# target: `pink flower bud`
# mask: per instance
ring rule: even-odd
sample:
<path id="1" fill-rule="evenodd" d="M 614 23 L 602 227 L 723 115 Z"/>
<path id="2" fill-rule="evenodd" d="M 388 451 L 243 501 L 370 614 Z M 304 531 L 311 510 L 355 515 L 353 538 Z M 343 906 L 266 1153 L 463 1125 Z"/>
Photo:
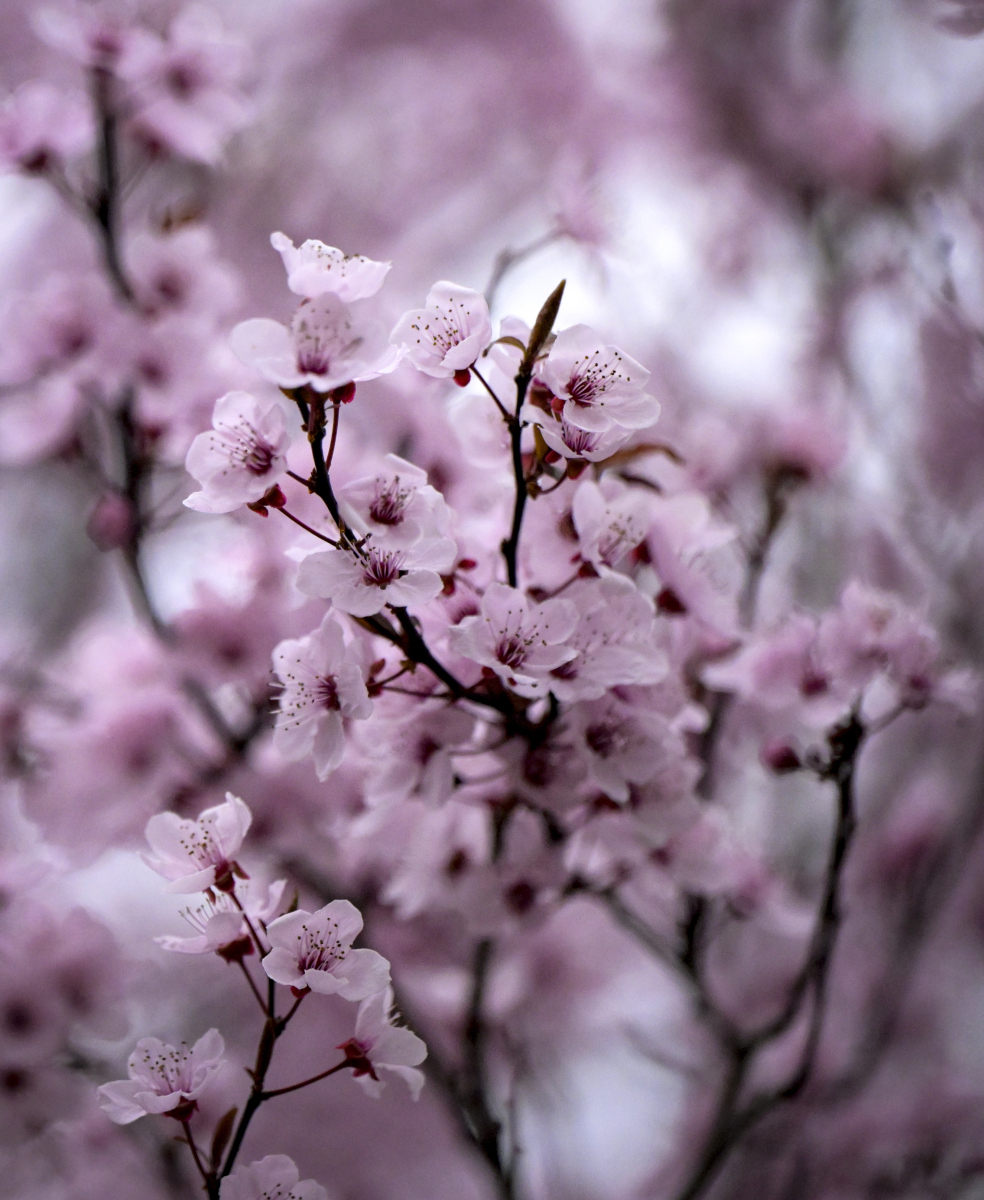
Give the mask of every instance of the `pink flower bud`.
<path id="1" fill-rule="evenodd" d="M 128 543 L 133 534 L 134 526 L 132 507 L 129 501 L 118 492 L 108 491 L 103 494 L 97 502 L 87 522 L 86 531 L 92 542 L 103 552 L 122 547 Z"/>

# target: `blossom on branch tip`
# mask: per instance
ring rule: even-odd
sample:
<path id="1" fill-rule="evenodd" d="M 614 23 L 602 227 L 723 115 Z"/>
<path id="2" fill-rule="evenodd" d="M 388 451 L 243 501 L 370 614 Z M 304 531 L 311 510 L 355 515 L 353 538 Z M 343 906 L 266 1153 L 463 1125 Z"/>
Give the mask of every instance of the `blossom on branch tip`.
<path id="1" fill-rule="evenodd" d="M 350 1060 L 355 1079 L 370 1096 L 377 1099 L 385 1086 L 385 1080 L 378 1077 L 377 1071 L 389 1072 L 404 1079 L 414 1100 L 418 1099 L 425 1080 L 423 1072 L 415 1068 L 428 1057 L 425 1043 L 410 1030 L 394 1024 L 393 993 L 390 987 L 368 997 L 361 1003 L 357 1017 L 354 1037 L 339 1046 Z"/>
<path id="2" fill-rule="evenodd" d="M 573 631 L 577 622 L 577 610 L 569 600 L 549 599 L 538 605 L 533 603 L 519 590 L 500 583 L 491 583 L 482 598 L 480 614 L 467 617 L 449 631 L 450 645 L 459 653 L 494 672 L 514 691 L 523 696 L 544 695 L 549 689 L 551 672 L 576 656 L 576 650 L 563 644 Z"/>
<path id="3" fill-rule="evenodd" d="M 144 861 L 155 871 L 171 881 L 165 890 L 174 893 L 193 893 L 214 887 L 229 891 L 236 866 L 235 857 L 241 847 L 252 820 L 251 809 L 239 798 L 227 792 L 225 803 L 204 810 L 197 820 L 184 819 L 171 812 L 158 813 L 147 823 L 146 836 L 154 855 L 144 855 Z"/>
<path id="4" fill-rule="evenodd" d="M 441 576 L 451 570 L 458 551 L 452 539 L 443 537 L 425 537 L 406 549 L 391 549 L 368 542 L 360 552 L 339 549 L 313 553 L 302 559 L 296 585 L 304 595 L 331 600 L 335 609 L 359 617 L 374 615 L 387 605 L 403 607 L 425 603 L 439 595 L 444 586 Z"/>
<path id="5" fill-rule="evenodd" d="M 288 761 L 297 761 L 312 753 L 318 777 L 323 780 L 340 764 L 345 746 L 343 718 L 365 719 L 371 715 L 373 708 L 356 654 L 346 646 L 342 629 L 329 614 L 317 630 L 305 638 L 282 641 L 273 652 L 274 670 L 282 686 L 273 738 L 275 748 Z"/>
<path id="6" fill-rule="evenodd" d="M 175 1047 L 152 1037 L 140 1039 L 127 1064 L 129 1080 L 114 1081 L 99 1087 L 100 1105 L 114 1123 L 126 1125 L 148 1114 L 178 1114 L 175 1110 L 182 1110 L 182 1115 L 190 1114 L 197 1099 L 219 1067 L 224 1051 L 224 1042 L 217 1030 L 211 1029 L 200 1038 L 190 1050 L 185 1044 Z"/>
<path id="7" fill-rule="evenodd" d="M 551 450 L 565 458 L 580 458 L 592 462 L 602 462 L 616 452 L 631 435 L 631 431 L 613 424 L 609 429 L 600 432 L 585 430 L 571 423 L 562 415 L 556 423 L 539 424 L 543 438 Z"/>
<path id="8" fill-rule="evenodd" d="M 244 911 L 240 910 L 228 894 L 219 892 L 195 908 L 184 910 L 181 915 L 197 933 L 192 937 L 181 937 L 169 935 L 158 936 L 153 940 L 166 951 L 187 954 L 223 953 L 233 947 L 245 954 L 252 953 L 245 917 L 255 924 L 264 924 L 272 919 L 282 901 L 286 880 L 278 880 L 267 888 L 255 889 L 250 880 L 237 883 L 237 895 Z"/>
<path id="9" fill-rule="evenodd" d="M 586 431 L 600 433 L 609 430 L 613 424 L 629 430 L 648 427 L 657 420 L 660 410 L 659 402 L 642 390 L 649 377 L 648 370 L 615 347 L 604 345 L 595 332 L 585 325 L 577 325 L 559 332 L 537 376 L 561 403 L 558 412 L 569 425 Z"/>
<path id="10" fill-rule="evenodd" d="M 392 371 L 398 364 L 402 353 L 394 346 L 387 346 L 383 327 L 371 319 L 354 316 L 347 305 L 334 294 L 325 293 L 313 299 L 303 301 L 294 314 L 289 328 L 269 318 L 254 318 L 240 323 L 231 331 L 230 344 L 239 359 L 282 388 L 295 388 L 307 384 L 321 393 L 349 384 L 367 381 Z"/>
<path id="11" fill-rule="evenodd" d="M 213 417 L 213 430 L 199 434 L 192 443 L 186 458 L 186 469 L 202 486 L 201 490 L 185 498 L 185 506 L 205 513 L 228 513 L 245 504 L 258 501 L 287 470 L 286 454 L 291 441 L 283 408 L 276 400 L 260 400 L 246 392 L 230 392 L 216 402 Z"/>
<path id="12" fill-rule="evenodd" d="M 220 1200 L 329 1200 L 326 1189 L 312 1179 L 300 1181 L 298 1167 L 288 1156 L 278 1154 L 267 1156 L 248 1165 L 240 1165 L 221 1181 L 219 1192 Z"/>
<path id="13" fill-rule="evenodd" d="M 361 255 L 349 255 L 318 240 L 308 239 L 298 247 L 283 232 L 273 232 L 270 237 L 271 245 L 280 254 L 288 275 L 288 288 L 296 294 L 312 300 L 330 292 L 346 303 L 371 297 L 379 291 L 392 264 L 388 262 L 378 262 Z"/>
<path id="14" fill-rule="evenodd" d="M 389 961 L 371 949 L 352 949 L 352 942 L 363 928 L 363 919 L 357 908 L 347 900 L 335 900 L 313 913 L 300 909 L 278 918 L 267 927 L 267 935 L 273 949 L 261 962 L 268 977 L 278 983 L 327 995 L 336 994 L 347 1000 L 360 1000 L 387 987 L 390 975 Z"/>
<path id="15" fill-rule="evenodd" d="M 492 327 L 487 303 L 481 294 L 447 281 L 435 283 L 428 295 L 425 308 L 406 312 L 394 329 L 390 339 L 393 344 L 404 347 L 408 358 L 422 373 L 439 378 L 452 378 L 456 373 L 471 368 L 492 341 Z"/>
<path id="16" fill-rule="evenodd" d="M 604 486 L 588 481 L 580 485 L 574 497 L 572 508 L 572 520 L 578 535 L 582 557 L 601 571 L 615 567 L 624 556 L 645 538 L 649 522 L 649 501 L 638 490 L 620 489 L 614 483 Z"/>
<path id="17" fill-rule="evenodd" d="M 385 455 L 382 467 L 375 475 L 353 481 L 339 491 L 339 501 L 347 521 L 360 535 L 371 534 L 374 545 L 391 547 L 408 546 L 425 537 L 446 536 L 451 524 L 451 513 L 442 495 L 427 483 L 427 473 L 393 453 Z"/>

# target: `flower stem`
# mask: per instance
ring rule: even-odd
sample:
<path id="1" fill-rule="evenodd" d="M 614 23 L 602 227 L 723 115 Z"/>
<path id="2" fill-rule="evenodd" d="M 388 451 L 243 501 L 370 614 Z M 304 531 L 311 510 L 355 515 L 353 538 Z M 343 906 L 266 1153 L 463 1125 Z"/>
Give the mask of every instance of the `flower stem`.
<path id="1" fill-rule="evenodd" d="M 351 1061 L 347 1058 L 331 1068 L 312 1077 L 289 1086 L 262 1092 L 262 1101 L 301 1089 L 332 1075 L 349 1065 Z"/>

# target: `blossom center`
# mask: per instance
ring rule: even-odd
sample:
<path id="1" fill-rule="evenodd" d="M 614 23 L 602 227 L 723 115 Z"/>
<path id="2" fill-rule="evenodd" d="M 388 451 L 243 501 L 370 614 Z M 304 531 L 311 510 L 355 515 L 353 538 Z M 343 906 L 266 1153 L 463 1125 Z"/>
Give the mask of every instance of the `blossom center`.
<path id="1" fill-rule="evenodd" d="M 334 676 L 327 676 L 317 678 L 315 689 L 315 698 L 318 705 L 322 708 L 329 711 L 339 711 L 340 705 L 337 682 Z"/>
<path id="2" fill-rule="evenodd" d="M 312 970 L 328 971 L 334 965 L 344 959 L 346 952 L 339 941 L 336 933 L 332 930 L 312 930 L 305 924 L 299 943 L 298 966 L 301 971 Z"/>
<path id="3" fill-rule="evenodd" d="M 399 480 L 395 480 L 389 484 L 379 488 L 369 510 L 371 518 L 377 523 L 388 526 L 394 526 L 402 523 L 409 495 L 407 491 L 399 489 Z"/>
<path id="4" fill-rule="evenodd" d="M 373 586 L 384 589 L 399 577 L 402 555 L 398 553 L 385 552 L 371 547 L 364 565 L 363 580 L 368 586 Z"/>
<path id="5" fill-rule="evenodd" d="M 518 668 L 526 661 L 528 645 L 517 633 L 502 636 L 496 646 L 496 659 L 505 666 L 512 668 Z"/>

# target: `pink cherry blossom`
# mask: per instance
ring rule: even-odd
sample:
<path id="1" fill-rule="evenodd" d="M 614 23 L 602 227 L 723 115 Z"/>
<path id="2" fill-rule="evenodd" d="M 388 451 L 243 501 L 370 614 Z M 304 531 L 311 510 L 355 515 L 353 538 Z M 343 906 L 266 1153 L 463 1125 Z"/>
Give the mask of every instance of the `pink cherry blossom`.
<path id="1" fill-rule="evenodd" d="M 245 61 L 243 44 L 225 33 L 216 14 L 203 6 L 188 4 L 171 23 L 165 40 L 142 29 L 134 33 L 119 61 L 119 74 L 131 83 L 137 104 L 133 124 L 142 136 L 192 160 L 212 165 L 219 161 L 225 140 L 248 121 L 252 109 L 239 87 Z"/>
<path id="2" fill-rule="evenodd" d="M 296 248 L 293 241 L 281 232 L 273 232 L 270 237 L 271 245 L 281 256 L 288 275 L 288 288 L 296 294 L 312 300 L 330 292 L 346 303 L 371 297 L 379 291 L 392 264 L 388 262 L 377 262 L 360 255 L 349 255 L 320 241 L 309 239 Z"/>
<path id="3" fill-rule="evenodd" d="M 371 1097 L 378 1098 L 385 1086 L 385 1079 L 380 1079 L 376 1071 L 390 1073 L 403 1079 L 409 1088 L 413 1099 L 417 1101 L 425 1080 L 424 1074 L 416 1067 L 428 1057 L 425 1043 L 410 1030 L 395 1024 L 392 988 L 386 988 L 363 1000 L 358 1011 L 354 1037 L 339 1046 L 352 1061 L 356 1080 Z"/>
<path id="4" fill-rule="evenodd" d="M 419 371 L 437 378 L 450 378 L 457 372 L 469 369 L 492 341 L 492 330 L 488 307 L 483 296 L 479 293 L 450 282 L 443 281 L 435 284 L 428 294 L 425 308 L 406 312 L 391 334 L 391 342 L 405 348 L 407 356 Z"/>
<path id="5" fill-rule="evenodd" d="M 154 938 L 155 942 L 167 951 L 186 954 L 202 954 L 218 952 L 249 936 L 245 916 L 255 924 L 264 924 L 272 920 L 282 901 L 286 880 L 279 880 L 267 887 L 257 886 L 251 879 L 237 882 L 236 895 L 243 908 L 241 910 L 227 893 L 219 892 L 196 907 L 183 910 L 182 916 L 196 933 L 191 937 L 164 935 Z"/>
<path id="6" fill-rule="evenodd" d="M 568 718 L 570 727 L 577 737 L 591 780 L 612 800 L 623 803 L 630 798 L 630 785 L 644 783 L 656 774 L 665 760 L 679 761 L 684 753 L 682 739 L 667 720 L 652 712 L 622 703 L 612 695 L 597 700 L 578 704 L 571 709 Z"/>
<path id="7" fill-rule="evenodd" d="M 601 570 L 612 569 L 636 546 L 645 538 L 649 522 L 650 503 L 648 497 L 637 489 L 621 488 L 615 483 L 603 486 L 587 481 L 579 485 L 572 506 L 572 517 L 579 540 L 583 559 Z"/>
<path id="8" fill-rule="evenodd" d="M 372 534 L 372 545 L 392 547 L 409 546 L 424 537 L 447 536 L 451 522 L 450 510 L 439 492 L 428 484 L 426 472 L 394 454 L 387 454 L 381 468 L 375 475 L 353 481 L 339 490 L 339 501 L 348 523 L 361 535 Z"/>
<path id="9" fill-rule="evenodd" d="M 537 376 L 562 403 L 563 418 L 572 426 L 591 432 L 605 432 L 615 425 L 628 429 L 646 428 L 656 422 L 660 411 L 659 402 L 642 391 L 650 372 L 614 346 L 605 346 L 589 326 L 577 325 L 560 332 Z"/>
<path id="10" fill-rule="evenodd" d="M 274 746 L 285 759 L 296 761 L 312 753 L 319 779 L 325 779 L 341 762 L 345 745 L 343 718 L 366 719 L 374 708 L 367 691 L 357 653 L 346 646 L 341 626 L 330 616 L 326 616 L 317 630 L 305 638 L 281 642 L 273 652 L 274 670 L 282 685 L 274 734 Z"/>
<path id="11" fill-rule="evenodd" d="M 117 67 L 123 55 L 128 52 L 140 34 L 133 25 L 126 20 L 117 5 L 101 0 L 91 3 L 85 3 L 73 2 L 39 9 L 33 16 L 33 25 L 40 38 L 52 47 L 65 53 L 84 66 L 110 70 Z"/>
<path id="12" fill-rule="evenodd" d="M 278 1154 L 267 1156 L 248 1165 L 240 1165 L 221 1181 L 219 1192 L 220 1200 L 328 1200 L 328 1192 L 314 1180 L 300 1180 L 297 1166 L 287 1155 Z"/>
<path id="13" fill-rule="evenodd" d="M 260 400 L 246 392 L 231 392 L 216 402 L 213 417 L 213 430 L 197 435 L 188 452 L 185 469 L 202 485 L 202 489 L 186 498 L 184 504 L 188 507 L 205 513 L 225 513 L 261 498 L 287 470 L 286 453 L 291 441 L 284 409 L 276 400 Z"/>
<path id="14" fill-rule="evenodd" d="M 128 1124 L 148 1114 L 165 1114 L 195 1102 L 219 1067 L 225 1049 L 223 1039 L 216 1029 L 211 1029 L 199 1039 L 190 1050 L 185 1044 L 175 1047 L 152 1037 L 141 1039 L 127 1062 L 129 1080 L 116 1081 L 99 1086 L 100 1105 L 114 1123 Z"/>
<path id="15" fill-rule="evenodd" d="M 389 962 L 371 949 L 352 949 L 352 941 L 362 931 L 363 919 L 357 908 L 346 900 L 335 900 L 313 913 L 300 909 L 278 918 L 267 927 L 267 934 L 272 950 L 262 961 L 263 968 L 270 979 L 298 990 L 306 988 L 325 995 L 337 994 L 346 1000 L 360 1000 L 386 987 L 389 980 Z"/>
<path id="16" fill-rule="evenodd" d="M 370 318 L 355 314 L 335 294 L 325 292 L 314 299 L 303 301 L 295 313 L 290 328 L 268 318 L 253 318 L 237 325 L 231 333 L 231 345 L 236 357 L 282 388 L 295 388 L 306 384 L 321 392 L 326 392 L 348 383 L 370 380 L 394 370 L 401 356 L 396 347 L 386 345 L 384 329 Z"/>
<path id="17" fill-rule="evenodd" d="M 486 590 L 481 602 L 480 614 L 467 617 L 449 631 L 450 643 L 457 652 L 495 672 L 511 689 L 524 696 L 536 696 L 549 690 L 551 672 L 574 658 L 577 651 L 565 643 L 577 624 L 577 609 L 569 600 L 549 599 L 538 605 L 533 603 L 520 590 L 493 582 Z"/>
<path id="18" fill-rule="evenodd" d="M 82 96 L 62 92 L 42 81 L 33 80 L 26 83 L 10 96 L 0 109 L 0 164 L 18 167 L 31 172 L 39 172 L 54 164 L 72 159 L 88 150 L 92 141 L 94 126 Z"/>
<path id="19" fill-rule="evenodd" d="M 578 623 L 566 642 L 578 655 L 551 671 L 550 690 L 562 701 L 598 699 L 611 687 L 629 684 L 653 684 L 665 677 L 670 665 L 659 645 L 656 619 L 652 603 L 624 576 L 609 573 L 601 578 L 577 580 L 564 594 L 578 609 Z"/>
<path id="20" fill-rule="evenodd" d="M 563 414 L 559 420 L 540 424 L 542 436 L 551 450 L 567 459 L 580 458 L 592 462 L 601 462 L 610 457 L 631 435 L 632 431 L 613 424 L 605 431 L 590 431 L 570 423 Z"/>
<path id="21" fill-rule="evenodd" d="M 335 609 L 359 617 L 374 615 L 387 605 L 398 607 L 423 604 L 435 598 L 443 588 L 442 575 L 450 571 L 456 556 L 456 545 L 451 539 L 443 537 L 427 537 L 404 549 L 390 549 L 369 542 L 360 552 L 338 549 L 310 554 L 301 562 L 297 582 L 298 589 L 306 595 L 331 600 Z"/>
<path id="22" fill-rule="evenodd" d="M 179 893 L 199 892 L 215 886 L 226 890 L 231 881 L 235 860 L 252 820 L 251 809 L 239 798 L 227 792 L 225 803 L 204 810 L 196 820 L 183 819 L 171 812 L 160 813 L 151 818 L 146 827 L 146 836 L 154 855 L 144 857 L 149 866 L 171 882 L 165 891 Z"/>

